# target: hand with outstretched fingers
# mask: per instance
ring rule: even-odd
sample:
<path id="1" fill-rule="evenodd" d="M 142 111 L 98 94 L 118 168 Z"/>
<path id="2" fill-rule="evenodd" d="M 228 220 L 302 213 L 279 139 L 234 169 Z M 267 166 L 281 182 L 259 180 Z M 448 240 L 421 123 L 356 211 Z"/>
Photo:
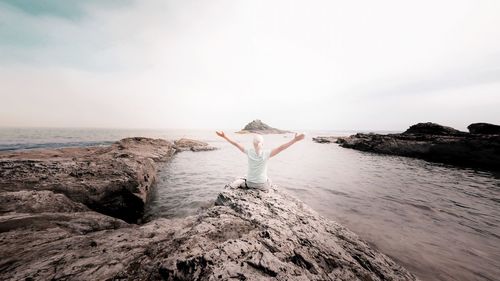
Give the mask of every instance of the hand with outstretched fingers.
<path id="1" fill-rule="evenodd" d="M 224 132 L 222 131 L 216 131 L 216 134 L 221 137 L 224 138 L 226 137 Z"/>
<path id="2" fill-rule="evenodd" d="M 305 136 L 302 132 L 301 134 L 295 133 L 294 141 L 298 142 L 299 141 L 304 139 Z"/>

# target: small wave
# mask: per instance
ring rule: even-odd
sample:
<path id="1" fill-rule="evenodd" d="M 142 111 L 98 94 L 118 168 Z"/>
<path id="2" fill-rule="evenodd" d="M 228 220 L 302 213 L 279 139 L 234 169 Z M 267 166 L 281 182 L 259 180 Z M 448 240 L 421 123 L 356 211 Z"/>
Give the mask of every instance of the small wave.
<path id="1" fill-rule="evenodd" d="M 353 196 L 351 196 L 347 193 L 336 190 L 320 187 L 320 189 L 324 191 L 334 195 L 343 196 L 351 198 Z"/>
<path id="2" fill-rule="evenodd" d="M 414 203 L 408 202 L 405 203 L 409 205 L 410 205 L 416 208 L 427 211 L 434 211 L 433 208 L 428 206 Z"/>
<path id="3" fill-rule="evenodd" d="M 490 198 L 491 201 L 498 203 L 500 203 L 500 198 Z"/>
<path id="4" fill-rule="evenodd" d="M 412 206 L 419 209 L 426 211 L 434 212 L 434 210 L 432 207 L 422 204 L 415 203 L 408 200 L 401 199 L 388 195 L 384 196 L 382 196 L 382 198 L 393 202 L 399 203 L 399 204 Z M 426 203 L 421 200 L 417 200 L 420 202 Z"/>
<path id="5" fill-rule="evenodd" d="M 108 145 L 114 143 L 111 141 L 90 141 L 86 142 L 69 142 L 47 143 L 26 143 L 6 144 L 0 145 L 0 151 L 10 151 L 30 149 L 51 148 L 75 147 L 97 146 L 102 145 Z"/>
<path id="6" fill-rule="evenodd" d="M 450 199 L 449 202 L 450 202 L 456 206 L 461 208 L 468 209 L 474 209 L 474 210 L 476 209 L 470 206 L 467 206 L 463 204 L 456 201 Z"/>

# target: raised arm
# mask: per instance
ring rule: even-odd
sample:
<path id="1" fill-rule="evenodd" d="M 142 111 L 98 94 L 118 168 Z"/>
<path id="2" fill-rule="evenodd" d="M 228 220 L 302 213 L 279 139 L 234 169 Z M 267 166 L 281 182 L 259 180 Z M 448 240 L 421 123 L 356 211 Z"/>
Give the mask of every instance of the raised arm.
<path id="1" fill-rule="evenodd" d="M 236 147 L 242 152 L 245 153 L 245 151 L 244 147 L 240 144 L 232 140 L 227 136 L 225 134 L 223 131 L 216 131 L 216 134 L 221 137 L 223 138 L 230 143 Z"/>
<path id="2" fill-rule="evenodd" d="M 276 148 L 271 151 L 270 157 L 272 157 L 278 154 L 279 153 L 292 145 L 297 142 L 304 139 L 304 134 L 298 134 L 296 133 L 294 138 L 288 142 Z"/>

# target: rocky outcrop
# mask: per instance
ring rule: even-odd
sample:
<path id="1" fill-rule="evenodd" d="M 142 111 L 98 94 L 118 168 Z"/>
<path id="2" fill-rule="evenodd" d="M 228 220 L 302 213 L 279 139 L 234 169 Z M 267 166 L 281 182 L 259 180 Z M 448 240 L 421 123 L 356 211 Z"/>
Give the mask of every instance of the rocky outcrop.
<path id="1" fill-rule="evenodd" d="M 390 134 L 386 135 L 369 133 L 371 134 L 360 133 L 348 137 L 338 138 L 336 142 L 346 148 L 351 148 L 363 151 L 394 155 L 398 155 L 419 158 L 431 161 L 439 162 L 467 167 L 482 168 L 492 170 L 500 170 L 500 134 L 472 134 L 458 131 L 451 128 L 429 123 L 422 123 L 413 126 L 402 134 Z"/>
<path id="2" fill-rule="evenodd" d="M 215 150 L 216 148 L 207 144 L 207 143 L 200 141 L 190 139 L 182 138 L 181 139 L 174 141 L 175 149 L 179 151 L 196 151 L 194 152 L 201 151 L 208 151 Z"/>
<path id="3" fill-rule="evenodd" d="M 21 213 L 10 212 L 2 215 L 0 222 L 0 276 L 2 280 L 256 280 L 417 280 L 414 276 L 386 256 L 371 248 L 353 233 L 335 222 L 326 220 L 301 202 L 273 187 L 267 192 L 254 190 L 226 189 L 218 197 L 215 204 L 197 215 L 183 219 L 159 219 L 141 226 L 127 224 L 94 212 L 82 210 L 79 206 L 74 206 L 74 213 L 69 213 L 61 206 L 44 206 L 43 202 L 34 210 L 23 209 Z M 57 209 L 65 211 L 57 213 L 43 213 L 45 207 L 51 212 Z M 15 195 L 22 200 L 32 200 L 22 195 Z M 19 223 L 28 218 L 31 223 Z M 60 200 L 55 205 L 64 204 L 64 200 Z"/>
<path id="4" fill-rule="evenodd" d="M 152 187 L 156 179 L 157 163 L 169 159 L 177 150 L 174 144 L 166 140 L 135 137 L 123 139 L 109 146 L 103 147 L 79 147 L 55 149 L 40 149 L 0 153 L 0 192 L 15 191 L 38 191 L 47 190 L 63 194 L 71 200 L 82 204 L 95 211 L 131 222 L 137 222 L 143 215 L 144 207 L 150 196 Z M 186 140 L 184 148 L 190 148 Z M 201 145 L 196 142 L 196 147 Z"/>
<path id="5" fill-rule="evenodd" d="M 435 123 L 428 122 L 426 123 L 419 123 L 411 126 L 402 134 L 408 134 L 413 135 L 417 134 L 424 135 L 457 135 L 465 133 L 453 128 L 445 126 L 440 125 Z"/>
<path id="6" fill-rule="evenodd" d="M 332 136 L 328 137 L 322 136 L 318 136 L 320 137 L 314 137 L 311 139 L 315 142 L 320 143 L 331 143 L 336 142 L 339 137 Z"/>
<path id="7" fill-rule="evenodd" d="M 246 125 L 243 129 L 236 133 L 249 133 L 268 134 L 278 134 L 291 133 L 290 131 L 282 130 L 271 127 L 260 120 L 256 119 Z"/>
<path id="8" fill-rule="evenodd" d="M 472 124 L 471 124 L 467 127 L 470 133 L 473 134 L 487 134 L 500 135 L 500 126 L 498 125 L 491 124 L 487 123 L 474 123 Z"/>
<path id="9" fill-rule="evenodd" d="M 143 225 L 130 224 L 118 218 L 134 222 L 147 199 L 156 175 L 156 162 L 167 160 L 174 152 L 204 145 L 195 141 L 185 140 L 173 142 L 143 138 L 128 138 L 106 147 L 71 148 L 0 153 L 0 280 L 317 280 L 416 280 L 414 276 L 386 256 L 371 248 L 353 233 L 341 226 L 320 216 L 301 202 L 274 187 L 267 192 L 226 188 L 217 198 L 214 205 L 200 211 L 198 215 L 180 219 L 158 219 Z"/>
<path id="10" fill-rule="evenodd" d="M 158 139 L 138 138 L 128 138 L 106 147 L 80 147 L 56 149 L 30 150 L 6 153 L 0 154 L 0 191 L 11 191 L 28 190 L 33 191 L 48 190 L 65 195 L 73 201 L 81 203 L 96 211 L 131 222 L 135 222 L 142 217 L 142 212 L 145 204 L 149 198 L 150 190 L 156 178 L 156 167 L 155 162 L 164 161 L 174 154 L 175 150 L 170 142 Z"/>

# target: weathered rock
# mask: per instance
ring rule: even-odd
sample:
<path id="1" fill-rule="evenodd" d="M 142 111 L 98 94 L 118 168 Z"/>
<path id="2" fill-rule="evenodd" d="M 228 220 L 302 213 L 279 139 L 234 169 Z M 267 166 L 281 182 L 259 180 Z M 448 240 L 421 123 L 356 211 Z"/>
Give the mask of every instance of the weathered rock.
<path id="1" fill-rule="evenodd" d="M 241 130 L 236 133 L 249 133 L 268 134 L 276 134 L 291 133 L 290 131 L 282 130 L 271 127 L 260 120 L 256 119 L 249 123 Z"/>
<path id="2" fill-rule="evenodd" d="M 141 138 L 129 138 L 116 143 L 109 147 L 71 148 L 52 150 L 38 150 L 0 154 L 0 280 L 228 280 L 232 279 L 251 280 L 416 280 L 413 276 L 386 256 L 372 249 L 354 234 L 341 226 L 322 217 L 299 201 L 274 188 L 266 192 L 253 190 L 227 189 L 218 196 L 215 206 L 200 211 L 198 215 L 180 219 L 159 219 L 141 226 L 127 223 L 92 210 L 120 217 L 113 211 L 138 213 L 137 205 L 131 204 L 130 200 L 140 201 L 144 205 L 147 201 L 148 193 L 156 175 L 156 162 L 166 160 L 178 149 L 171 142 Z M 193 147 L 195 142 L 182 141 L 186 147 Z"/>
<path id="3" fill-rule="evenodd" d="M 165 140 L 136 137 L 123 139 L 107 147 L 79 147 L 55 149 L 40 149 L 0 153 L 0 192 L 25 190 L 32 191 L 48 190 L 66 195 L 71 200 L 85 205 L 95 211 L 132 222 L 137 222 L 143 215 L 145 204 L 150 198 L 151 191 L 157 175 L 157 162 L 164 161 L 170 158 L 177 150 L 174 144 Z M 185 140 L 180 143 L 187 147 L 204 146 L 190 140 Z"/>
<path id="4" fill-rule="evenodd" d="M 402 134 L 415 134 L 436 135 L 452 135 L 461 134 L 465 133 L 453 128 L 445 126 L 440 125 L 435 123 L 428 122 L 426 123 L 420 123 L 410 126 L 411 127 Z"/>
<path id="5" fill-rule="evenodd" d="M 480 168 L 492 170 L 500 170 L 500 135 L 483 135 L 473 134 L 445 129 L 448 127 L 442 127 L 435 130 L 419 129 L 410 129 L 401 134 L 390 134 L 386 135 L 376 134 L 368 134 L 360 133 L 347 137 L 338 138 L 337 141 L 342 147 L 377 153 L 396 155 L 419 158 L 431 161 L 439 162 L 467 167 Z"/>
<path id="6" fill-rule="evenodd" d="M 142 217 L 145 203 L 148 201 L 152 185 L 155 181 L 157 168 L 154 162 L 167 160 L 175 151 L 172 143 L 161 139 L 137 138 L 127 138 L 106 147 L 79 147 L 69 148 L 32 150 L 4 153 L 0 153 L 0 192 L 7 191 L 32 190 L 48 190 L 65 195 L 72 200 L 83 204 L 96 211 L 132 222 Z"/>
<path id="7" fill-rule="evenodd" d="M 215 150 L 218 148 L 208 145 L 208 143 L 196 140 L 181 138 L 181 139 L 174 141 L 175 149 L 178 151 L 196 151 L 194 152 L 201 151 L 208 151 Z"/>
<path id="8" fill-rule="evenodd" d="M 0 276 L 2 280 L 108 280 L 321 280 L 417 280 L 414 276 L 386 256 L 371 248 L 354 234 L 337 223 L 326 220 L 301 202 L 286 194 L 273 188 L 267 192 L 238 189 L 227 189 L 218 196 L 216 204 L 197 215 L 183 219 L 158 219 L 142 226 L 106 223 L 99 217 L 94 218 L 101 223 L 91 227 L 85 222 L 92 221 L 92 216 L 102 216 L 93 212 L 67 214 L 59 213 L 44 219 L 46 223 L 39 225 L 34 232 L 27 227 L 13 225 L 11 221 L 26 217 L 38 218 L 41 214 L 23 214 L 3 216 L 0 223 L 0 256 L 4 257 L 0 262 Z M 63 223 L 57 224 L 56 215 Z"/>
<path id="9" fill-rule="evenodd" d="M 474 124 L 470 124 L 467 128 L 471 134 L 491 134 L 500 135 L 500 126 L 498 125 L 491 124 L 487 123 L 472 123 Z"/>
<path id="10" fill-rule="evenodd" d="M 11 192 L 0 192 L 0 214 L 15 212 L 20 213 L 40 213 L 45 212 L 54 213 L 81 212 L 90 211 L 85 205 L 71 200 L 62 194 L 56 194 L 50 191 L 33 191 L 21 190 L 23 191 Z"/>
<path id="11" fill-rule="evenodd" d="M 339 137 L 333 136 L 328 137 L 320 136 L 318 137 L 314 137 L 311 139 L 315 142 L 320 143 L 332 143 L 336 142 Z"/>
<path id="12" fill-rule="evenodd" d="M 5 257 L 10 257 L 12 253 L 16 253 L 15 248 L 10 248 L 13 252 L 8 252 L 9 247 L 3 244 L 13 241 L 12 236 L 17 235 L 22 238 L 29 237 L 30 243 L 43 243 L 43 239 L 39 239 L 45 230 L 50 239 L 57 238 L 57 235 L 52 235 L 62 228 L 67 233 L 66 238 L 70 235 L 82 235 L 97 231 L 113 229 L 130 226 L 122 220 L 117 219 L 91 211 L 86 212 L 60 213 L 11 213 L 0 216 L 0 244 L 2 244 L 2 250 L 0 252 L 0 256 Z M 32 255 L 29 248 L 25 249 L 25 241 L 13 246 L 20 250 L 26 250 L 28 257 Z M 39 256 L 35 255 L 30 258 L 36 260 Z M 2 270 L 3 264 L 0 264 L 0 273 Z"/>

